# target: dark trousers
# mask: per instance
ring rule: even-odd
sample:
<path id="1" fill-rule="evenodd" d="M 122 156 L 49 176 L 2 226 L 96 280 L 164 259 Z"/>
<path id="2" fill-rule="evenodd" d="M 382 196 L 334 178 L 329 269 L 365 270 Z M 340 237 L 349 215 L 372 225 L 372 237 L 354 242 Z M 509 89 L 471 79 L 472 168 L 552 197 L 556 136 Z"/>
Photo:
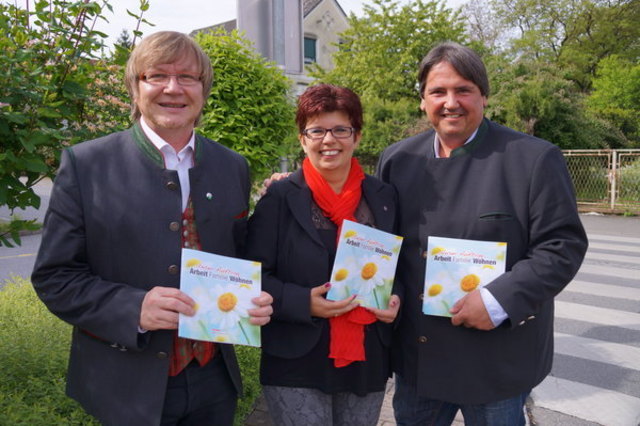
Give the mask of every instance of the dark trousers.
<path id="1" fill-rule="evenodd" d="M 203 426 L 210 425 L 221 426 L 232 425 L 237 404 L 237 392 L 230 378 L 221 355 L 217 354 L 209 363 L 202 367 L 194 360 L 180 373 L 176 376 L 169 378 L 163 410 L 161 426 Z"/>

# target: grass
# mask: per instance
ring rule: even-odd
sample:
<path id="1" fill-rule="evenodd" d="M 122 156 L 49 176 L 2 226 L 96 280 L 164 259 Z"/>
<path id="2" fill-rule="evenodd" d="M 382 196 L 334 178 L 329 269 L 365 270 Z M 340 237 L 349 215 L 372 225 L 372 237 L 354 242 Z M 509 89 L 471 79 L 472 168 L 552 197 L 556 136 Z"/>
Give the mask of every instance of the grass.
<path id="1" fill-rule="evenodd" d="M 50 313 L 36 295 L 29 281 L 19 277 L 15 277 L 0 284 L 0 361 L 2 376 L 0 383 L 0 426 L 28 425 L 33 426 L 70 425 L 100 425 L 97 421 L 83 411 L 79 404 L 66 396 L 64 392 L 71 331 L 71 327 Z M 239 426 L 243 424 L 261 390 L 258 380 L 258 373 L 260 352 L 258 348 L 237 347 L 238 357 L 245 386 L 245 396 L 239 402 L 235 424 Z"/>

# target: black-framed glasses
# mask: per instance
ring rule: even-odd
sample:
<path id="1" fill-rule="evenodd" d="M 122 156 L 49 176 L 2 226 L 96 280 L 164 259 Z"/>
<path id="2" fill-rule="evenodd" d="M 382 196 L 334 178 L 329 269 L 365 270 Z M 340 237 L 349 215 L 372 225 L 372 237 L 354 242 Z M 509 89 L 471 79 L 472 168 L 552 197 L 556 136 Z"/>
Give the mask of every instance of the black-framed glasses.
<path id="1" fill-rule="evenodd" d="M 201 76 L 194 75 L 185 73 L 176 74 L 156 73 L 141 73 L 139 79 L 149 84 L 159 86 L 164 86 L 168 85 L 172 77 L 175 77 L 178 84 L 182 86 L 193 86 L 201 83 Z"/>
<path id="2" fill-rule="evenodd" d="M 332 128 L 325 128 L 317 127 L 305 129 L 302 134 L 310 139 L 319 140 L 324 138 L 327 132 L 331 132 L 331 133 L 335 138 L 340 139 L 348 138 L 352 136 L 355 128 L 351 127 L 341 126 L 337 126 Z"/>

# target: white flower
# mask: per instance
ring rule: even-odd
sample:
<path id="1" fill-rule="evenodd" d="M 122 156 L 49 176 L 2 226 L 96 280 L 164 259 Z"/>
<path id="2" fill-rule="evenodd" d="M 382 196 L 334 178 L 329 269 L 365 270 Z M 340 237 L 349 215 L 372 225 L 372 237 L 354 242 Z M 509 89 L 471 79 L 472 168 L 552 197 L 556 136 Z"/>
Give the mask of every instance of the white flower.
<path id="1" fill-rule="evenodd" d="M 373 256 L 366 257 L 359 262 L 359 274 L 360 288 L 359 295 L 363 295 L 370 294 L 376 286 L 381 286 L 385 284 L 385 280 L 389 280 L 393 279 L 394 269 L 391 260 L 385 256 L 371 255 Z"/>
<path id="2" fill-rule="evenodd" d="M 241 319 L 249 316 L 247 311 L 254 307 L 250 300 L 250 290 L 244 287 L 235 285 L 218 285 L 211 289 L 211 299 L 213 302 L 213 306 L 210 312 L 212 318 L 212 322 L 219 325 L 221 329 L 229 329 L 235 327 Z"/>

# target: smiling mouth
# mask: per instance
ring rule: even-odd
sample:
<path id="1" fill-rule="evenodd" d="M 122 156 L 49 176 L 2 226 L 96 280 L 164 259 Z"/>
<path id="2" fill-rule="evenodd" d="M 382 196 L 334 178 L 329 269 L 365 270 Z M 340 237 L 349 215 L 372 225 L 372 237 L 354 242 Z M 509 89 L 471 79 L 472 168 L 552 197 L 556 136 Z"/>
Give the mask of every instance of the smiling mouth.
<path id="1" fill-rule="evenodd" d="M 166 103 L 161 103 L 159 104 L 161 107 L 168 108 L 175 108 L 177 109 L 186 107 L 186 104 L 182 104 Z"/>
<path id="2" fill-rule="evenodd" d="M 320 151 L 320 154 L 323 155 L 328 156 L 332 156 L 336 155 L 341 151 L 337 150 L 323 150 L 325 151 Z"/>

